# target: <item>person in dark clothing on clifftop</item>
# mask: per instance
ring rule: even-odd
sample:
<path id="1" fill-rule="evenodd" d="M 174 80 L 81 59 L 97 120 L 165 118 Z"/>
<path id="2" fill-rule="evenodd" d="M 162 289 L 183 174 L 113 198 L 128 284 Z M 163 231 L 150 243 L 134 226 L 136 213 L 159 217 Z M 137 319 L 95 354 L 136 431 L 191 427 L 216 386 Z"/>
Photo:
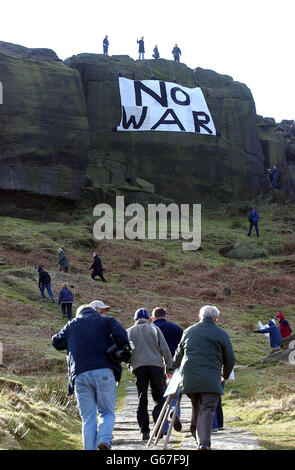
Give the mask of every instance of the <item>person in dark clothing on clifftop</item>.
<path id="1" fill-rule="evenodd" d="M 139 60 L 144 60 L 145 47 L 144 46 L 144 39 L 142 36 L 140 40 L 137 40 L 137 42 L 139 45 Z"/>
<path id="2" fill-rule="evenodd" d="M 172 51 L 172 52 L 174 59 L 174 61 L 179 63 L 180 61 L 181 50 L 180 49 L 176 43 Z"/>
<path id="3" fill-rule="evenodd" d="M 106 282 L 105 278 L 104 278 L 102 265 L 101 261 L 96 252 L 94 252 L 93 255 L 94 260 L 90 268 L 90 269 L 94 269 L 93 270 L 91 274 L 92 279 L 95 280 L 95 276 L 99 276 L 102 281 L 102 282 Z"/>

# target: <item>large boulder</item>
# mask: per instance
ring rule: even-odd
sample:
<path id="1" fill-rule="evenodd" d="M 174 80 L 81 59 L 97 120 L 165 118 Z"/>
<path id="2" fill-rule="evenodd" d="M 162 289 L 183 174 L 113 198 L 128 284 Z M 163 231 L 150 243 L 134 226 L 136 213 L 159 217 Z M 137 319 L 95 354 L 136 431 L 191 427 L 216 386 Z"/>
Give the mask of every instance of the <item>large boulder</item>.
<path id="1" fill-rule="evenodd" d="M 0 189 L 3 200 L 7 201 L 7 190 L 12 193 L 27 192 L 31 194 L 51 196 L 55 198 L 79 199 L 87 164 L 88 126 L 85 107 L 85 101 L 80 78 L 78 72 L 66 66 L 53 51 L 46 49 L 31 49 L 8 43 L 0 42 L 0 77 L 3 87 L 3 103 L 0 107 L 0 131 L 1 139 L 0 162 Z"/>
<path id="2" fill-rule="evenodd" d="M 138 178 L 152 184 L 156 193 L 183 203 L 200 203 L 204 204 L 208 201 L 227 201 L 252 197 L 258 193 L 262 176 L 263 155 L 257 132 L 255 104 L 251 93 L 246 85 L 234 81 L 231 77 L 218 74 L 212 71 L 199 68 L 195 71 L 182 64 L 178 64 L 162 59 L 155 61 L 135 61 L 127 56 L 116 56 L 108 57 L 96 54 L 79 54 L 64 61 L 68 66 L 79 71 L 82 80 L 90 129 L 90 139 L 88 176 L 104 187 L 136 187 Z M 112 129 L 119 125 L 121 116 L 121 106 L 118 82 L 119 75 L 127 78 L 146 79 L 154 78 L 172 82 L 176 80 L 182 86 L 195 87 L 199 84 L 204 93 L 208 106 L 221 137 L 177 132 L 113 132 Z"/>
<path id="3" fill-rule="evenodd" d="M 263 246 L 253 241 L 249 241 L 239 240 L 234 245 L 222 248 L 219 253 L 223 254 L 226 258 L 235 259 L 253 259 L 266 257 L 266 251 Z"/>

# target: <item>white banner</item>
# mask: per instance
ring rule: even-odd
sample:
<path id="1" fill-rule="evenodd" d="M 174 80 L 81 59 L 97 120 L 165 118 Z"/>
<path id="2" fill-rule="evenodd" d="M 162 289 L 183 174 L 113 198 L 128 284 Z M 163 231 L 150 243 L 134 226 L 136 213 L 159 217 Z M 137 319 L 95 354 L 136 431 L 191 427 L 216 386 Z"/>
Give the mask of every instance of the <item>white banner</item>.
<path id="1" fill-rule="evenodd" d="M 116 131 L 159 131 L 190 132 L 211 135 L 216 135 L 215 126 L 204 97 L 202 91 L 199 87 L 195 88 L 188 88 L 174 83 L 155 80 L 147 80 L 141 81 L 128 79 L 119 77 L 119 82 L 122 110 L 121 122 Z"/>

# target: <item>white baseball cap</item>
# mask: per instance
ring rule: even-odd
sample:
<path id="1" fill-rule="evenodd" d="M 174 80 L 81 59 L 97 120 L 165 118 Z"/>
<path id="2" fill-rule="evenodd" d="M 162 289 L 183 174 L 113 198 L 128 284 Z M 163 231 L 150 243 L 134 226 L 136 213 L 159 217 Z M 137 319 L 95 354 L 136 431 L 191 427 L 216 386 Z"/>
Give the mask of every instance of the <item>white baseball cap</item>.
<path id="1" fill-rule="evenodd" d="M 95 300 L 93 301 L 88 305 L 91 307 L 95 309 L 97 308 L 104 309 L 110 309 L 111 307 L 104 304 L 102 301 Z"/>

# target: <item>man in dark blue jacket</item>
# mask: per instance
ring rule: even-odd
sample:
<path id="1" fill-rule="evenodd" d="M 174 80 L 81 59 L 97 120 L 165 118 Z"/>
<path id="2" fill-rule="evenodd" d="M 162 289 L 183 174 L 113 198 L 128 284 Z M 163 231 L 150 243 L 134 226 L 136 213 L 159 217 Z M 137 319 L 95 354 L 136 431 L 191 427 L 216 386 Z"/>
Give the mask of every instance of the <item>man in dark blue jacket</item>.
<path id="1" fill-rule="evenodd" d="M 254 209 L 249 213 L 248 218 L 248 219 L 250 223 L 248 234 L 248 236 L 251 236 L 251 234 L 253 226 L 254 226 L 256 231 L 257 237 L 259 237 L 259 229 L 258 227 L 259 213 Z"/>
<path id="2" fill-rule="evenodd" d="M 51 289 L 51 278 L 48 272 L 44 270 L 40 265 L 38 268 L 39 277 L 39 281 L 38 284 L 42 299 L 42 301 L 46 301 L 45 291 L 45 287 L 46 288 L 49 295 L 53 303 L 54 302 L 55 302 L 54 296 Z"/>
<path id="3" fill-rule="evenodd" d="M 106 450 L 111 448 L 113 427 L 115 422 L 116 381 L 120 379 L 121 366 L 116 366 L 109 360 L 106 351 L 114 342 L 121 348 L 128 347 L 128 338 L 125 330 L 118 321 L 111 317 L 103 317 L 93 308 L 87 306 L 79 312 L 76 318 L 66 324 L 62 330 L 52 338 L 52 345 L 58 350 L 67 350 L 67 356 L 69 379 L 69 394 L 73 393 L 75 386 L 75 391 L 82 422 L 83 445 L 85 450 Z M 99 428 L 97 430 L 97 410 L 100 418 Z"/>
<path id="4" fill-rule="evenodd" d="M 280 328 L 277 326 L 275 324 L 271 319 L 268 323 L 269 327 L 258 330 L 255 330 L 254 333 L 259 333 L 263 334 L 268 333 L 269 335 L 270 345 L 272 349 L 277 349 L 279 348 L 282 341 L 282 337 L 281 335 Z"/>
<path id="5" fill-rule="evenodd" d="M 174 357 L 175 352 L 182 337 L 183 331 L 181 327 L 175 323 L 171 322 L 167 320 L 167 313 L 164 308 L 156 307 L 152 312 L 152 320 L 155 325 L 160 328 L 164 336 L 170 350 L 172 357 Z M 180 419 L 180 405 L 174 422 L 174 429 L 180 433 L 182 426 Z M 177 401 L 178 395 L 175 400 L 171 409 L 170 418 L 172 415 Z M 168 429 L 167 423 L 164 430 L 165 433 Z"/>

